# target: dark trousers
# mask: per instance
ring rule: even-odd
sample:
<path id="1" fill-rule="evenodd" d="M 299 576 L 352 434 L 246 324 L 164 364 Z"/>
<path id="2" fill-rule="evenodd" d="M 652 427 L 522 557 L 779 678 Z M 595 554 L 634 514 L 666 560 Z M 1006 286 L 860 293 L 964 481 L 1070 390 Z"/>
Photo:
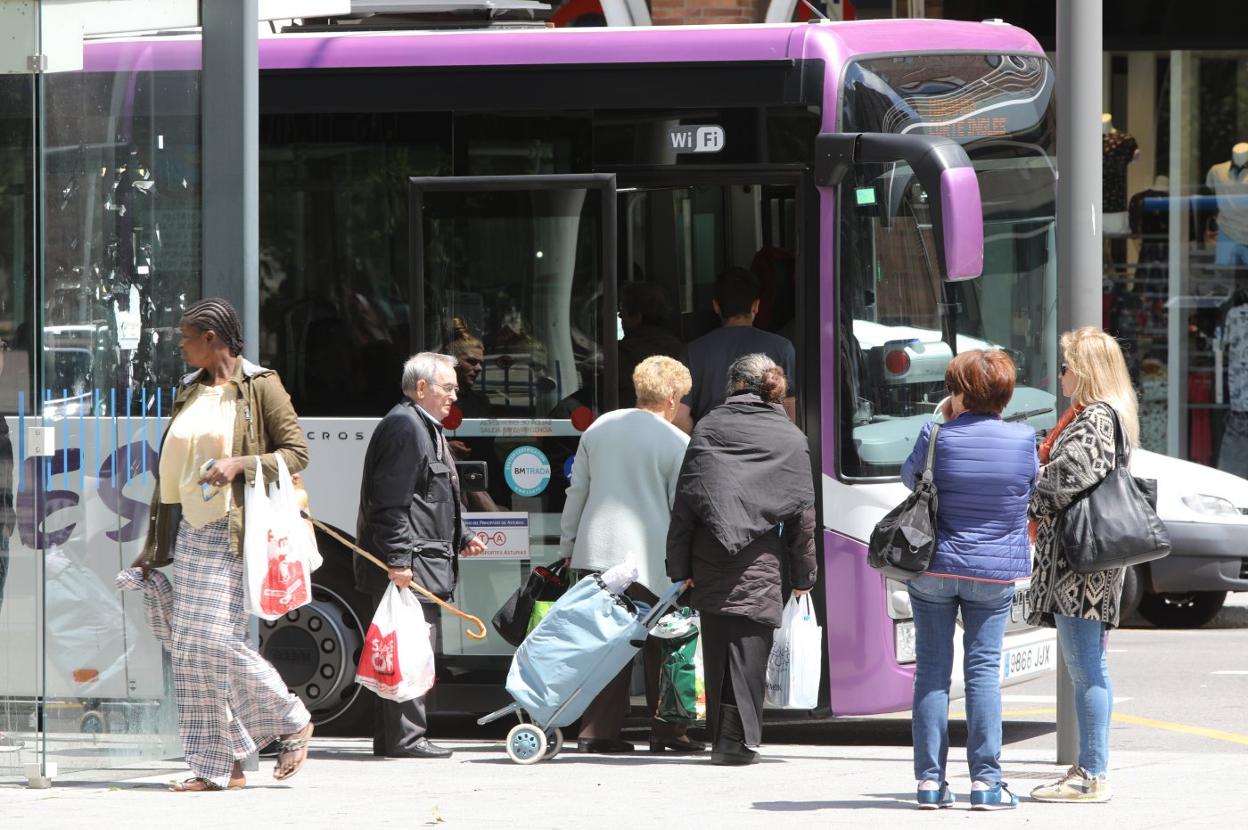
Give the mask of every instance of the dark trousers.
<path id="1" fill-rule="evenodd" d="M 403 702 L 398 702 L 377 697 L 375 703 L 373 750 L 374 755 L 393 755 L 409 749 L 426 734 L 428 727 L 424 696 Z M 435 654 L 440 651 L 440 608 L 436 604 L 421 602 L 425 617 L 432 630 Z M 384 595 L 384 591 L 371 594 L 375 613 Z"/>
<path id="2" fill-rule="evenodd" d="M 703 610 L 700 614 L 707 708 L 708 731 L 713 741 L 718 736 L 720 707 L 726 705 L 735 706 L 739 711 L 747 746 L 761 743 L 761 726 L 765 695 L 766 671 L 775 629 L 745 617 L 710 613 Z"/>
<path id="3" fill-rule="evenodd" d="M 632 661 L 602 690 L 586 709 L 582 716 L 579 738 L 613 739 L 618 738 L 630 707 L 630 693 Z M 642 650 L 646 700 L 648 709 L 652 714 L 657 710 L 659 675 L 662 660 L 661 643 L 657 638 L 649 637 Z M 652 732 L 655 738 L 677 737 L 684 734 L 684 727 L 656 720 L 652 720 Z M 643 586 L 635 583 L 625 592 L 630 598 L 653 605 L 658 602 L 658 597 Z"/>

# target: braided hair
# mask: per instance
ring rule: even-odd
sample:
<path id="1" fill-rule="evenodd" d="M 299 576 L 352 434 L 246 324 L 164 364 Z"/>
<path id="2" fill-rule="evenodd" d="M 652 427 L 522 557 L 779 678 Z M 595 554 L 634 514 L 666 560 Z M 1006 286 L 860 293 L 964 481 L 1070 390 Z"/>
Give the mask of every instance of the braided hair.
<path id="1" fill-rule="evenodd" d="M 211 331 L 225 343 L 233 357 L 240 355 L 243 349 L 242 325 L 236 309 L 224 298 L 207 298 L 190 305 L 182 316 L 181 321 L 201 331 Z"/>

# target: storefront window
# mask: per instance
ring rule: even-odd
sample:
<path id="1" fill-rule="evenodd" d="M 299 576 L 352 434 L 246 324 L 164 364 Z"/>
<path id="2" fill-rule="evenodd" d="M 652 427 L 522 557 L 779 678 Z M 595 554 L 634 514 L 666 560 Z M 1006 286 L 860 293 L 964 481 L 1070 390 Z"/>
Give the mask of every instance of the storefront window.
<path id="1" fill-rule="evenodd" d="M 1122 340 L 1141 400 L 1141 445 L 1248 477 L 1248 142 L 1248 52 L 1185 52 L 1107 54 L 1111 76 L 1105 116 L 1105 267 L 1104 327 Z"/>

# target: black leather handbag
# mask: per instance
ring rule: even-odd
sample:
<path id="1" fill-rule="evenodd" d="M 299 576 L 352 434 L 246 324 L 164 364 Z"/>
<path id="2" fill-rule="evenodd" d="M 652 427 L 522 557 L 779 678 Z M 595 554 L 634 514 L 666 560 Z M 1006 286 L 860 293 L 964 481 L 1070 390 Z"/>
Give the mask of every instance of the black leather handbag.
<path id="1" fill-rule="evenodd" d="M 527 635 L 529 621 L 536 602 L 540 600 L 547 601 L 558 599 L 567 589 L 567 574 L 561 560 L 546 567 L 535 567 L 525 583 L 513 593 L 492 618 L 492 624 L 501 637 L 510 644 L 518 647 Z"/>
<path id="2" fill-rule="evenodd" d="M 1120 417 L 1115 410 L 1115 465 L 1107 477 L 1067 506 L 1058 519 L 1057 536 L 1063 553 L 1073 571 L 1084 574 L 1126 567 L 1161 558 L 1169 554 L 1171 549 L 1168 532 L 1156 512 L 1156 481 L 1134 478 L 1129 472 L 1129 458 Z"/>
<path id="3" fill-rule="evenodd" d="M 909 497 L 878 522 L 869 539 L 868 564 L 888 577 L 904 581 L 922 575 L 928 567 L 935 549 L 936 539 L 937 492 L 933 480 L 933 465 L 939 425 L 934 423 L 930 431 L 923 473 Z"/>

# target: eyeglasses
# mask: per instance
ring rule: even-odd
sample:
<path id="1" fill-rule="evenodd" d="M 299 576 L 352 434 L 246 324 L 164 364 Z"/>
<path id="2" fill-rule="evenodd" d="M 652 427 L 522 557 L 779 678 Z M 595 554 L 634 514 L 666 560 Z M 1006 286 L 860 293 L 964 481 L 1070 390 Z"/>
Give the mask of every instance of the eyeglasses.
<path id="1" fill-rule="evenodd" d="M 452 383 L 444 384 L 431 383 L 430 386 L 440 388 L 445 394 L 457 394 L 459 390 L 458 386 Z"/>
<path id="2" fill-rule="evenodd" d="M 480 367 L 483 363 L 483 359 L 472 357 L 460 357 L 458 361 L 466 366 L 475 367 Z"/>

